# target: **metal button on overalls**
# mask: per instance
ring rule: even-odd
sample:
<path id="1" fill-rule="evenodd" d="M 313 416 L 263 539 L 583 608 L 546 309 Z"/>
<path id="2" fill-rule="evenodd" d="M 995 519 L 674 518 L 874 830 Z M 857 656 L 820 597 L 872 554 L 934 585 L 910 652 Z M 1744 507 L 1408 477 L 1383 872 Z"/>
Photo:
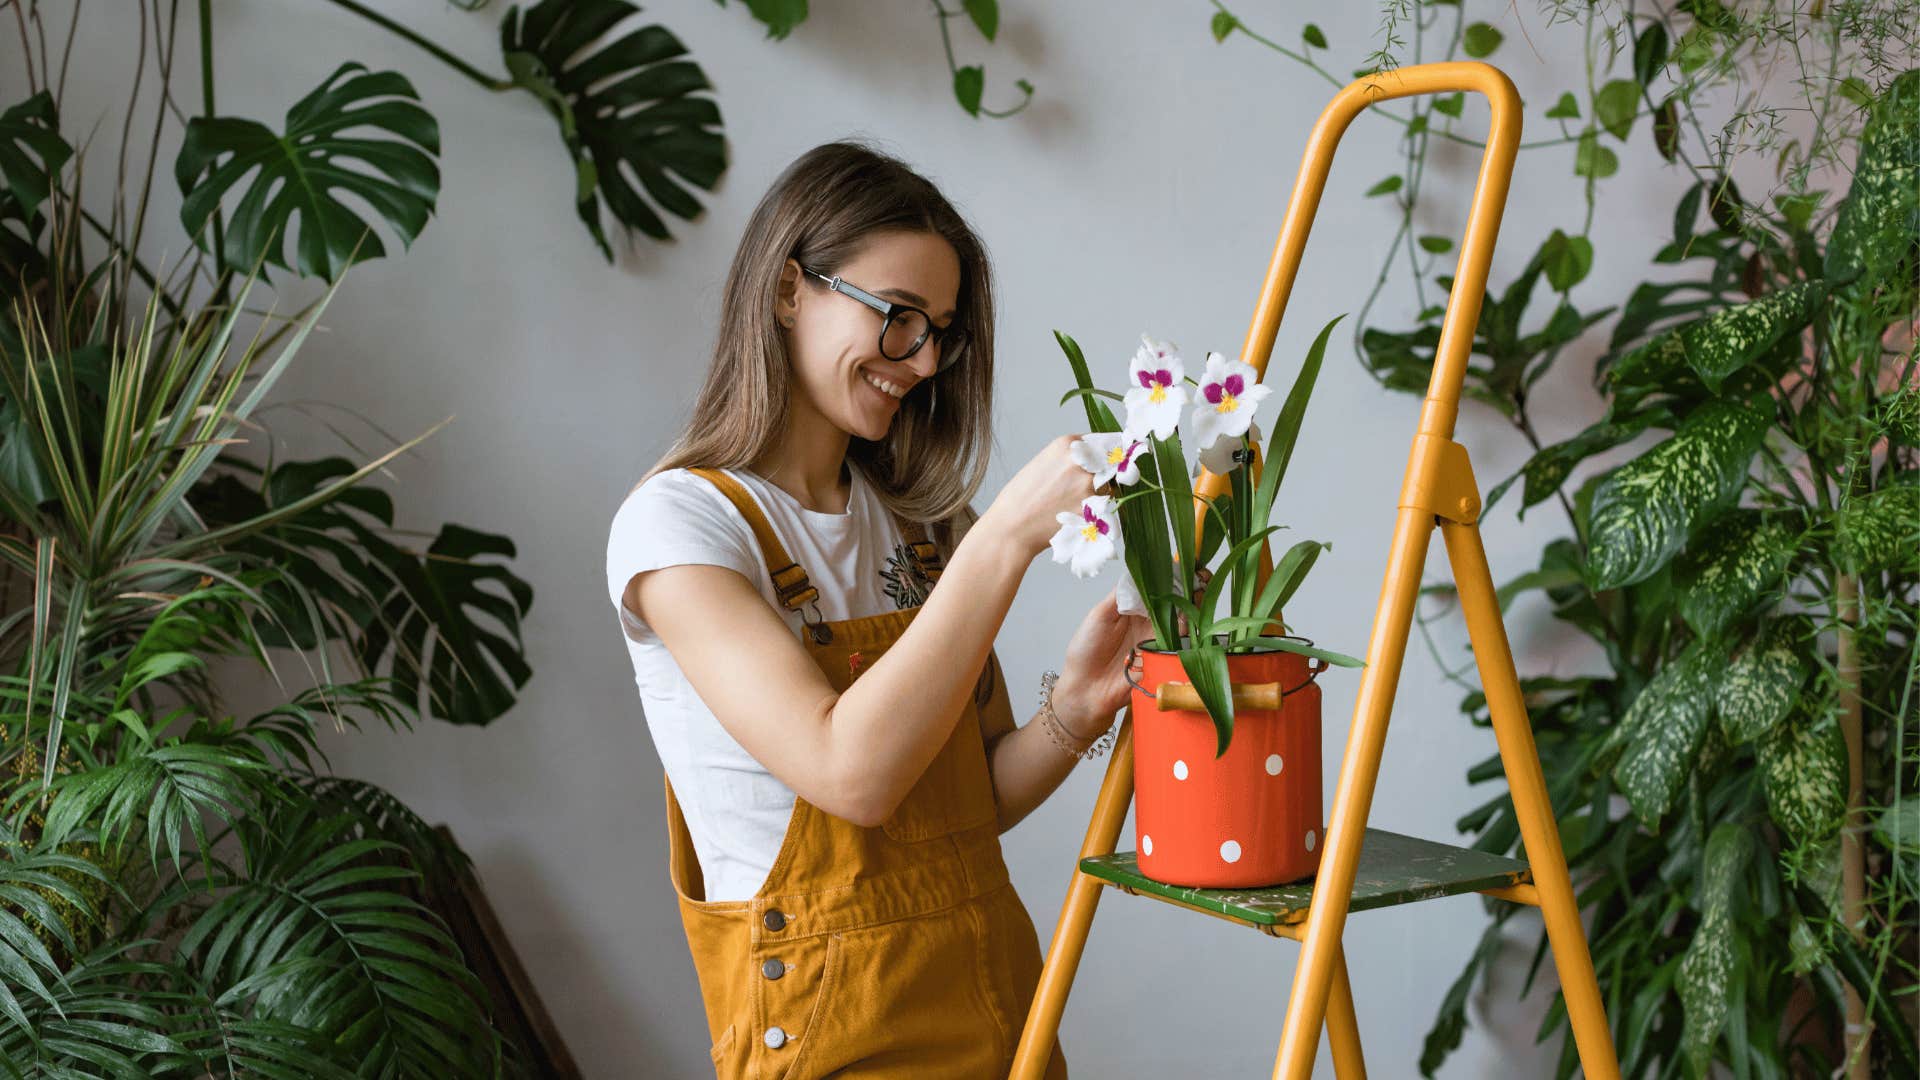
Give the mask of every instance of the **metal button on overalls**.
<path id="1" fill-rule="evenodd" d="M 750 1077 L 808 1080 L 844 1073 L 868 1080 L 964 1080 L 1007 1075 L 1041 972 L 1042 956 L 1033 922 L 1007 876 L 985 744 L 1017 727 L 992 653 L 942 748 L 892 815 L 876 827 L 856 826 L 797 797 L 782 844 L 759 891 L 748 900 L 707 901 L 697 858 L 669 778 L 664 783 L 670 842 L 670 872 L 708 1018 L 713 1062 L 720 1080 Z M 911 624 L 919 606 L 827 623 L 827 641 L 796 631 L 796 637 L 836 692 L 844 693 Z M 754 496 L 723 470 L 690 469 L 722 490 L 751 526 L 783 607 L 797 616 L 818 594 L 773 531 Z M 900 522 L 914 562 L 929 584 L 938 579 L 938 555 L 917 523 Z M 1046 1080 L 1067 1080 L 1066 1060 L 1055 1040 Z M 738 1037 L 758 1029 L 761 1040 Z"/>

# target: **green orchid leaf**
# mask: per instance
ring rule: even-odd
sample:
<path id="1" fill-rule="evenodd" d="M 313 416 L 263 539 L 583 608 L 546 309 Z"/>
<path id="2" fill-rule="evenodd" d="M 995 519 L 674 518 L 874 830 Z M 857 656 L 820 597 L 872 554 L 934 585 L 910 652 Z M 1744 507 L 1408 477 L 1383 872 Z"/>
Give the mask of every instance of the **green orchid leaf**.
<path id="1" fill-rule="evenodd" d="M 1616 589 L 1645 579 L 1661 568 L 1686 544 L 1696 524 L 1710 518 L 1737 496 L 1771 420 L 1770 411 L 1759 405 L 1712 401 L 1684 420 L 1675 434 L 1638 457 L 1603 475 L 1593 494 L 1589 522 L 1592 555 L 1589 569 L 1594 592 Z"/>
<path id="2" fill-rule="evenodd" d="M 1306 540 L 1293 545 L 1273 568 L 1261 593 L 1254 602 L 1250 614 L 1262 628 L 1274 619 L 1302 584 L 1321 552 L 1332 547 L 1328 543 Z"/>
<path id="3" fill-rule="evenodd" d="M 1216 728 L 1217 739 L 1216 760 L 1226 753 L 1233 733 L 1235 717 L 1226 652 L 1220 645 L 1207 644 L 1181 649 L 1178 654 L 1183 668 Z"/>
<path id="4" fill-rule="evenodd" d="M 406 78 L 396 72 L 373 72 L 350 60 L 288 110 L 283 134 L 252 120 L 229 117 L 194 117 L 188 123 L 174 173 L 183 196 L 180 219 L 189 236 L 230 270 L 247 269 L 261 260 L 333 283 L 352 261 L 383 257 L 385 248 L 370 226 L 333 193 L 341 191 L 369 204 L 409 247 L 432 215 L 440 188 L 438 125 Z M 251 175 L 224 230 L 224 250 L 213 254 L 209 222 L 225 201 Z M 295 218 L 299 219 L 295 264 L 284 253 Z M 373 128 L 382 138 L 341 134 L 358 128 Z"/>
<path id="5" fill-rule="evenodd" d="M 1261 460 L 1261 477 L 1251 505 L 1251 521 L 1269 521 L 1274 498 L 1289 464 L 1324 357 L 1327 343 L 1334 328 L 1345 317 L 1343 313 L 1329 321 L 1321 330 L 1310 347 L 1271 432 L 1267 446 Z"/>
<path id="6" fill-rule="evenodd" d="M 1363 659 L 1310 645 L 1293 639 L 1267 635 L 1254 635 L 1232 643 L 1231 648 L 1257 644 L 1272 650 L 1293 653 L 1325 661 L 1336 666 L 1355 668 L 1366 666 Z M 1263 629 L 1265 624 L 1252 617 L 1235 617 L 1216 622 L 1212 628 L 1216 631 L 1237 631 Z"/>
<path id="7" fill-rule="evenodd" d="M 1053 333 L 1070 365 L 1078 389 L 1071 393 L 1083 396 L 1090 431 L 1097 433 L 1114 433 L 1122 430 L 1122 426 L 1107 406 L 1091 396 L 1097 394 L 1124 401 L 1125 397 L 1096 389 L 1090 370 L 1081 348 L 1073 337 L 1055 329 Z M 1065 403 L 1068 397 L 1062 397 L 1061 404 Z"/>
<path id="8" fill-rule="evenodd" d="M 1642 824 L 1654 830 L 1671 808 L 1683 782 L 1693 769 L 1706 729 L 1712 702 L 1712 665 L 1718 661 L 1715 653 L 1698 640 L 1680 654 L 1665 663 L 1632 702 L 1617 728 L 1623 751 L 1611 774 Z"/>
<path id="9" fill-rule="evenodd" d="M 1702 865 L 1699 902 L 1702 917 L 1687 946 L 1676 984 L 1685 1018 L 1681 1047 L 1696 1075 L 1706 1075 L 1713 1047 L 1731 1013 L 1735 927 L 1731 912 L 1733 889 L 1749 858 L 1751 843 L 1747 830 L 1734 822 L 1725 822 L 1716 827 L 1708 840 Z"/>
<path id="10" fill-rule="evenodd" d="M 609 262 L 614 257 L 601 222 L 601 202 L 619 223 L 659 241 L 672 238 L 664 222 L 649 202 L 687 221 L 703 209 L 685 184 L 712 192 L 727 165 L 720 110 L 711 97 L 697 96 L 713 87 L 680 40 L 662 25 L 648 25 L 605 41 L 613 27 L 640 9 L 625 0 L 542 0 L 524 12 L 512 7 L 500 26 L 504 59 L 513 83 L 531 93 L 559 121 L 561 138 L 576 166 L 576 212 Z M 627 169 L 640 181 L 638 190 L 626 177 Z"/>
<path id="11" fill-rule="evenodd" d="M 1836 720 L 1825 711 L 1802 707 L 1758 743 L 1758 756 L 1771 819 L 1797 841 L 1812 842 L 1830 838 L 1840 827 L 1845 815 L 1845 798 L 1848 770 L 1845 744 Z"/>
<path id="12" fill-rule="evenodd" d="M 1790 713 L 1797 699 L 1808 668 L 1803 653 L 1810 643 L 1806 621 L 1800 618 L 1767 619 L 1747 645 L 1732 657 L 1718 678 L 1713 701 L 1721 730 L 1729 743 L 1739 745 L 1768 737 Z"/>
<path id="13" fill-rule="evenodd" d="M 1162 490 L 1165 520 L 1173 533 L 1174 549 L 1178 554 L 1176 573 L 1181 597 L 1191 597 L 1194 591 L 1196 563 L 1195 558 L 1196 540 L 1193 490 L 1178 432 L 1174 430 L 1165 438 L 1148 436 Z"/>
<path id="14" fill-rule="evenodd" d="M 1696 539 L 1675 562 L 1674 583 L 1679 593 L 1679 613 L 1696 635 L 1704 637 L 1717 637 L 1761 601 L 1783 576 L 1795 549 L 1795 538 L 1786 528 L 1755 511 L 1735 511 L 1718 519 Z"/>

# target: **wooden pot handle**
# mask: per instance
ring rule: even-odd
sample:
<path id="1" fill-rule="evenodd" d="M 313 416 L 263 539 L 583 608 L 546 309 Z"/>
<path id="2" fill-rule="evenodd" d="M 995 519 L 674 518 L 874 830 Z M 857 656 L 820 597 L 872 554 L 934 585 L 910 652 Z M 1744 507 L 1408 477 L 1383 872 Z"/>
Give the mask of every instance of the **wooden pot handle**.
<path id="1" fill-rule="evenodd" d="M 1271 710 L 1280 708 L 1282 699 L 1281 686 L 1278 682 L 1232 684 L 1233 709 Z M 1190 683 L 1170 681 L 1159 684 L 1155 696 L 1156 703 L 1160 709 L 1170 711 L 1206 711 L 1198 694 Z"/>

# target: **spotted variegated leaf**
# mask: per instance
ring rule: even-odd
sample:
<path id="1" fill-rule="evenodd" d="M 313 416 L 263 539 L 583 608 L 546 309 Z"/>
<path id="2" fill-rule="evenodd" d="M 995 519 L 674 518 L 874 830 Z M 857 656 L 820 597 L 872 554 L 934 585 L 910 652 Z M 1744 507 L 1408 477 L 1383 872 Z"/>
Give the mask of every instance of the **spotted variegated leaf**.
<path id="1" fill-rule="evenodd" d="M 1802 915 L 1796 912 L 1792 915 L 1788 939 L 1790 961 L 1787 969 L 1797 975 L 1806 975 L 1826 961 L 1826 948 Z"/>
<path id="2" fill-rule="evenodd" d="M 1707 842 L 1702 865 L 1698 901 L 1701 918 L 1682 960 L 1676 984 L 1684 1015 L 1682 1046 L 1695 1075 L 1704 1075 L 1712 1049 L 1727 1019 L 1735 955 L 1731 906 L 1733 882 L 1743 870 L 1751 848 L 1747 829 L 1729 821 L 1716 827 Z"/>
<path id="3" fill-rule="evenodd" d="M 1630 385 L 1662 382 L 1671 374 L 1682 369 L 1687 361 L 1687 353 L 1681 341 L 1679 331 L 1675 329 L 1661 334 L 1622 356 L 1609 372 L 1608 378 L 1616 384 Z"/>
<path id="4" fill-rule="evenodd" d="M 1897 264 L 1920 239 L 1920 68 L 1896 77 L 1873 107 L 1862 133 L 1854 177 L 1848 197 L 1840 204 L 1827 248 L 1825 274 L 1831 280 L 1848 283 L 1864 275 L 1869 283 Z"/>
<path id="5" fill-rule="evenodd" d="M 1786 569 L 1793 550 L 1794 538 L 1786 528 L 1754 511 L 1735 511 L 1702 528 L 1675 564 L 1674 582 L 1679 594 L 1677 606 L 1683 619 L 1698 637 L 1716 637 L 1755 605 L 1778 581 Z"/>
<path id="6" fill-rule="evenodd" d="M 1722 381 L 1764 353 L 1787 334 L 1806 326 L 1825 296 L 1825 285 L 1820 282 L 1807 280 L 1747 302 L 1724 308 L 1677 330 L 1688 363 L 1709 389 L 1718 391 Z"/>
<path id="7" fill-rule="evenodd" d="M 1886 570 L 1904 570 L 1920 567 L 1920 483 L 1915 483 L 1911 474 L 1906 474 L 1901 480 L 1844 502 L 1836 515 L 1836 552 L 1844 565 L 1855 572 L 1868 573 Z"/>
<path id="8" fill-rule="evenodd" d="M 1712 695 L 1711 663 L 1714 654 L 1698 639 L 1659 670 L 1628 707 L 1617 740 L 1625 745 L 1611 774 L 1641 822 L 1654 829 L 1672 806 L 1676 794 L 1692 768 L 1707 725 Z"/>
<path id="9" fill-rule="evenodd" d="M 1618 420 L 1604 420 L 1593 425 L 1568 440 L 1546 447 L 1534 455 L 1519 472 L 1489 492 L 1482 509 L 1482 516 L 1516 479 L 1524 479 L 1523 498 L 1518 514 L 1522 520 L 1527 509 L 1551 497 L 1561 488 L 1576 465 L 1590 457 L 1628 441 L 1651 426 L 1671 426 L 1674 421 L 1671 413 L 1665 408 L 1657 408 Z"/>
<path id="10" fill-rule="evenodd" d="M 1797 699 L 1807 668 L 1802 649 L 1808 644 L 1803 618 L 1769 619 L 1744 649 L 1737 653 L 1718 677 L 1714 702 L 1720 729 L 1730 743 L 1739 744 L 1767 737 L 1788 714 Z"/>
<path id="11" fill-rule="evenodd" d="M 1671 437 L 1601 477 L 1593 495 L 1590 516 L 1589 584 L 1597 592 L 1633 584 L 1653 575 L 1683 547 L 1697 523 L 1712 518 L 1737 495 L 1770 421 L 1770 411 L 1753 404 L 1715 401 L 1702 406 L 1686 419 Z"/>
<path id="12" fill-rule="evenodd" d="M 1847 776 L 1846 748 L 1836 721 L 1824 710 L 1800 709 L 1759 743 L 1758 756 L 1771 817 L 1788 835 L 1801 842 L 1824 840 L 1838 830 L 1844 817 Z"/>

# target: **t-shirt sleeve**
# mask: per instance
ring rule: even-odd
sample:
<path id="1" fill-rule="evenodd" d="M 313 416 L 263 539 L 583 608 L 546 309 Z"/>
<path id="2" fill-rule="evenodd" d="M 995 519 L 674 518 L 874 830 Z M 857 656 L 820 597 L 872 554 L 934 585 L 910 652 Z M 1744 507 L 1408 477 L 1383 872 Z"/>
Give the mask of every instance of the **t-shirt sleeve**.
<path id="1" fill-rule="evenodd" d="M 607 585 L 611 601 L 630 624 L 645 625 L 622 606 L 627 584 L 636 573 L 666 566 L 684 564 L 704 564 L 731 567 L 753 582 L 762 575 L 757 545 L 750 527 L 719 489 L 706 480 L 681 468 L 656 473 L 626 498 L 611 522 L 606 555 Z"/>

